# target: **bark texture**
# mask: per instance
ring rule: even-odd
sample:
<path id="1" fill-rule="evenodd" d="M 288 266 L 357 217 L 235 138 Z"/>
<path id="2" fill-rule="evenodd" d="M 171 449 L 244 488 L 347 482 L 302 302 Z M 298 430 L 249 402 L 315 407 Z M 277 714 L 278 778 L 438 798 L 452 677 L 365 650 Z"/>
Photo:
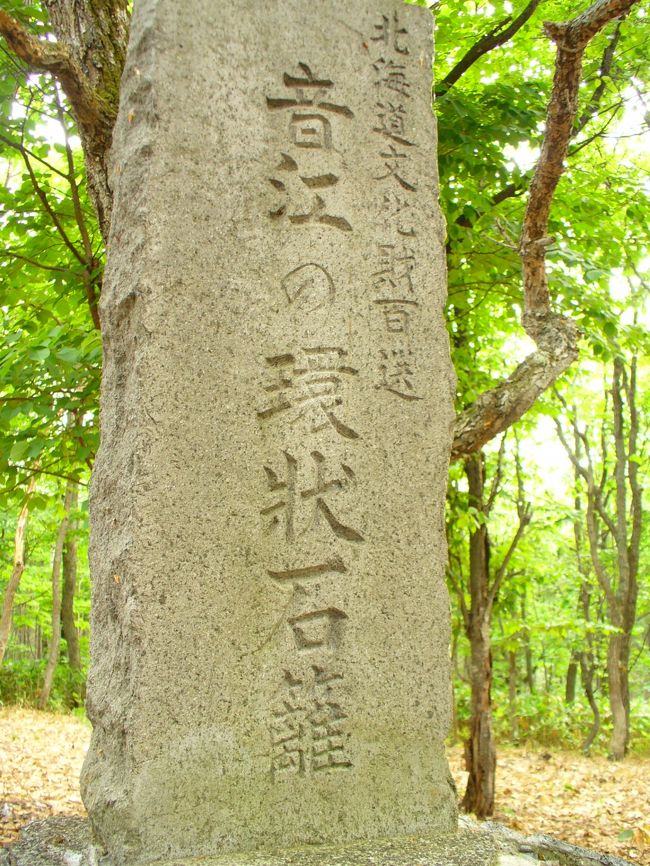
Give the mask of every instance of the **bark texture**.
<path id="1" fill-rule="evenodd" d="M 61 631 L 61 571 L 62 555 L 69 524 L 69 516 L 76 486 L 75 482 L 69 481 L 67 485 L 64 500 L 64 516 L 58 528 L 53 554 L 52 571 L 52 632 L 48 650 L 48 658 L 43 683 L 38 700 L 38 709 L 45 709 L 49 700 L 59 654 Z"/>
<path id="2" fill-rule="evenodd" d="M 26 493 L 25 499 L 18 517 L 14 538 L 13 568 L 4 593 L 0 618 L 0 663 L 2 665 L 11 630 L 14 600 L 25 568 L 25 537 L 29 514 L 29 502 L 36 486 L 36 480 L 34 475 L 29 483 Z"/>
<path id="3" fill-rule="evenodd" d="M 79 672 L 82 668 L 79 641 L 79 637 L 75 622 L 74 607 L 77 579 L 77 543 L 74 533 L 76 523 L 72 522 L 63 549 L 63 583 L 61 617 L 63 634 L 65 641 L 70 668 Z M 78 507 L 78 485 L 74 483 L 70 507 L 72 512 Z"/>
<path id="4" fill-rule="evenodd" d="M 19 22 L 0 9 L 0 34 L 4 36 L 10 49 L 31 69 L 51 73 L 59 82 L 68 99 L 78 126 L 85 157 L 89 190 L 98 218 L 103 238 L 107 241 L 110 224 L 112 196 L 109 180 L 108 161 L 114 123 L 117 115 L 120 81 L 126 52 L 129 20 L 127 0 L 97 0 L 82 2 L 75 0 L 44 0 L 57 42 L 43 41 L 34 36 Z"/>
<path id="5" fill-rule="evenodd" d="M 509 567 L 513 555 L 532 517 L 530 507 L 524 500 L 520 472 L 517 508 L 519 524 L 499 565 L 494 565 L 490 559 L 489 516 L 501 483 L 505 451 L 502 440 L 495 472 L 488 491 L 486 487 L 485 460 L 483 453 L 472 455 L 464 460 L 465 472 L 468 482 L 468 505 L 477 513 L 477 523 L 469 536 L 469 575 L 465 582 L 457 562 L 450 565 L 449 577 L 459 601 L 465 631 L 470 643 L 470 678 L 471 696 L 470 732 L 465 745 L 465 764 L 469 775 L 462 803 L 462 809 L 483 818 L 494 814 L 494 804 L 496 768 L 496 748 L 493 735 L 491 698 L 492 668 L 491 632 L 494 603 L 502 584 L 511 574 Z M 470 598 L 469 607 L 465 599 L 467 590 Z"/>
<path id="6" fill-rule="evenodd" d="M 492 607 L 489 590 L 490 576 L 488 524 L 482 522 L 470 535 L 470 582 L 471 604 L 467 626 L 471 650 L 471 727 L 469 736 L 465 744 L 465 764 L 469 774 L 465 793 L 461 804 L 464 811 L 473 812 L 480 818 L 492 815 L 494 811 L 496 764 L 496 751 L 492 727 L 491 696 L 492 671 L 491 634 L 491 619 Z M 481 455 L 475 455 L 464 463 L 469 486 L 469 505 L 483 512 L 485 507 L 484 496 L 484 462 Z"/>
<path id="7" fill-rule="evenodd" d="M 574 483 L 575 487 L 573 528 L 577 563 L 581 581 L 579 600 L 579 612 L 587 626 L 591 623 L 591 602 L 592 590 L 589 553 L 585 555 L 584 526 L 584 502 L 580 490 L 580 475 L 574 467 Z M 600 730 L 600 711 L 595 697 L 594 678 L 596 662 L 593 630 L 587 627 L 584 645 L 577 655 L 579 663 L 582 685 L 593 716 L 592 725 L 580 748 L 587 755 Z M 580 438 L 574 434 L 573 446 L 578 462 L 582 457 L 582 448 Z"/>

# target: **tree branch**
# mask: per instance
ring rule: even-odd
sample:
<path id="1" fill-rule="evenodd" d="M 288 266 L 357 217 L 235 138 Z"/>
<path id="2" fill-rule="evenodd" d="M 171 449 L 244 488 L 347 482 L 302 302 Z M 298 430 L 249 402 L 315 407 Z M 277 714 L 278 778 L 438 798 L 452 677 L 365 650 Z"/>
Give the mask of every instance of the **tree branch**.
<path id="1" fill-rule="evenodd" d="M 520 248 L 523 266 L 525 307 L 524 327 L 533 337 L 538 328 L 538 318 L 546 319 L 550 306 L 545 261 L 549 214 L 554 193 L 564 169 L 564 163 L 576 118 L 583 54 L 591 38 L 611 20 L 626 13 L 637 0 L 597 0 L 585 12 L 566 24 L 544 23 L 545 33 L 556 43 L 557 51 L 554 81 L 548 109 L 546 128 L 541 153 L 531 185 L 528 205 L 526 210 Z"/>
<path id="2" fill-rule="evenodd" d="M 618 593 L 622 600 L 627 598 L 630 580 L 628 545 L 627 482 L 626 476 L 627 460 L 625 441 L 624 409 L 622 389 L 625 372 L 622 358 L 618 354 L 614 359 L 611 391 L 614 428 L 615 462 L 614 473 L 616 513 L 616 522 L 614 538 L 617 553 L 618 571 Z"/>
<path id="3" fill-rule="evenodd" d="M 482 394 L 468 407 L 456 417 L 451 459 L 456 460 L 475 452 L 487 442 L 516 422 L 534 403 L 541 393 L 551 386 L 577 356 L 577 329 L 571 321 L 563 317 L 552 315 L 547 325 L 549 339 L 523 361 L 507 379 Z"/>
<path id="4" fill-rule="evenodd" d="M 24 500 L 18 518 L 14 538 L 13 568 L 3 596 L 0 614 L 0 665 L 2 664 L 11 630 L 14 599 L 25 567 L 25 535 L 29 513 L 30 500 L 35 490 L 36 482 L 36 477 L 32 476 L 27 487 Z"/>
<path id="5" fill-rule="evenodd" d="M 469 623 L 469 613 L 466 601 L 465 601 L 463 588 L 460 581 L 456 577 L 452 569 L 448 567 L 448 576 L 453 589 L 458 599 L 462 617 L 465 627 L 468 627 Z"/>
<path id="6" fill-rule="evenodd" d="M 23 261 L 37 268 L 57 272 L 66 273 L 70 270 L 65 267 L 49 265 L 43 263 L 17 253 L 6 247 L 4 250 L 0 250 L 0 256 L 8 257 Z"/>
<path id="7" fill-rule="evenodd" d="M 508 565 L 525 531 L 532 519 L 532 507 L 530 503 L 526 503 L 525 507 L 520 511 L 518 526 L 504 557 L 500 565 L 496 571 L 494 579 L 488 593 L 488 604 L 492 606 L 505 577 Z"/>
<path id="8" fill-rule="evenodd" d="M 588 494 L 587 501 L 587 510 L 586 514 L 589 545 L 591 559 L 595 574 L 602 589 L 605 595 L 610 613 L 610 618 L 613 625 L 619 625 L 620 621 L 620 610 L 616 596 L 613 590 L 611 580 L 604 566 L 600 557 L 600 550 L 598 540 L 598 535 L 593 502 Z"/>
<path id="9" fill-rule="evenodd" d="M 637 359 L 633 356 L 630 367 L 630 375 L 625 384 L 630 421 L 628 440 L 628 475 L 631 494 L 631 518 L 632 526 L 628 554 L 630 565 L 630 570 L 635 579 L 638 571 L 640 542 L 642 533 L 643 513 L 642 490 L 638 475 L 638 449 L 637 444 L 639 425 L 638 412 L 636 404 L 637 370 Z"/>
<path id="10" fill-rule="evenodd" d="M 576 120 L 583 53 L 591 38 L 610 21 L 627 13 L 637 0 L 597 0 L 583 13 L 565 24 L 545 23 L 545 32 L 557 45 L 555 72 L 542 148 L 531 185 L 520 244 L 523 276 L 524 300 L 523 326 L 538 348 L 522 362 L 508 379 L 483 394 L 457 417 L 451 459 L 458 459 L 476 451 L 522 416 L 536 400 L 578 357 L 578 329 L 569 318 L 552 313 L 546 269 L 546 249 L 553 241 L 548 235 L 548 224 L 552 200 L 564 167 L 564 162 Z"/>
<path id="11" fill-rule="evenodd" d="M 606 80 L 610 75 L 617 46 L 620 39 L 621 27 L 621 22 L 619 20 L 610 39 L 603 53 L 598 73 L 599 83 L 595 89 L 590 100 L 585 109 L 576 123 L 574 133 L 584 128 L 600 107 L 600 103 L 606 91 Z"/>
<path id="12" fill-rule="evenodd" d="M 59 80 L 74 109 L 80 123 L 92 125 L 101 124 L 104 109 L 96 94 L 89 85 L 80 67 L 76 64 L 67 48 L 59 43 L 41 41 L 35 37 L 19 22 L 4 11 L 0 10 L 0 35 L 4 36 L 10 49 L 33 70 L 51 73 Z"/>
<path id="13" fill-rule="evenodd" d="M 44 209 L 48 214 L 65 245 L 80 263 L 84 264 L 83 257 L 69 237 L 64 228 L 61 222 L 51 205 L 45 192 L 39 182 L 34 171 L 29 158 L 23 147 L 17 147 L 22 156 L 34 190 L 40 201 Z"/>
<path id="14" fill-rule="evenodd" d="M 488 52 L 506 43 L 520 30 L 533 14 L 541 0 L 530 0 L 518 17 L 512 21 L 510 16 L 495 27 L 478 40 L 451 70 L 435 90 L 436 97 L 441 97 L 470 69 L 472 65 Z"/>
<path id="15" fill-rule="evenodd" d="M 82 241 L 86 263 L 83 273 L 83 283 L 93 323 L 97 330 L 101 330 L 96 287 L 96 274 L 100 263 L 94 258 L 92 246 L 85 221 L 75 174 L 74 160 L 67 127 L 65 121 L 63 109 L 57 88 L 55 86 L 55 98 L 59 122 L 64 134 L 66 157 L 68 168 L 68 178 L 75 217 Z"/>
<path id="16" fill-rule="evenodd" d="M 31 69 L 52 74 L 59 82 L 70 104 L 74 118 L 78 126 L 85 157 L 89 192 L 98 218 L 103 238 L 107 242 L 112 204 L 112 193 L 109 182 L 108 158 L 119 99 L 119 86 L 126 53 L 129 21 L 129 0 L 108 0 L 80 3 L 75 0 L 43 0 L 58 42 L 42 41 L 4 11 L 0 11 L 0 35 L 5 37 L 9 49 Z"/>
<path id="17" fill-rule="evenodd" d="M 506 433 L 501 438 L 497 459 L 497 463 L 485 508 L 485 514 L 490 515 L 495 500 L 500 488 L 503 472 L 503 465 L 506 441 Z"/>
<path id="18" fill-rule="evenodd" d="M 605 50 L 599 71 L 600 83 L 595 89 L 586 109 L 574 126 L 571 137 L 575 138 L 585 127 L 589 121 L 599 112 L 601 102 L 606 90 L 605 78 L 610 75 L 615 50 L 618 44 L 620 35 L 620 25 L 617 25 L 615 37 Z M 521 196 L 526 190 L 527 185 L 531 178 L 531 173 L 526 172 L 516 181 L 508 184 L 492 196 L 490 200 L 491 206 L 495 206 L 508 199 Z M 611 114 L 604 126 L 595 133 L 568 150 L 567 156 L 573 156 L 596 139 L 602 136 L 611 124 L 611 123 L 624 102 L 620 101 L 604 110 Z M 457 225 L 468 228 L 472 228 L 477 220 L 462 214 L 454 220 Z"/>
<path id="19" fill-rule="evenodd" d="M 30 149 L 26 147 L 22 141 L 20 145 L 5 135 L 0 134 L 0 141 L 4 143 L 8 146 L 14 149 L 27 154 L 31 158 L 42 164 L 50 171 L 63 179 L 67 179 L 67 175 L 52 165 L 46 160 L 36 154 Z"/>
<path id="20" fill-rule="evenodd" d="M 558 437 L 565 450 L 569 459 L 577 473 L 582 477 L 586 484 L 588 500 L 592 503 L 593 510 L 600 518 L 609 533 L 615 537 L 616 528 L 614 523 L 603 505 L 602 494 L 606 476 L 604 467 L 600 485 L 596 485 L 589 442 L 584 433 L 579 428 L 575 412 L 568 416 L 576 442 L 581 442 L 583 446 L 588 465 L 587 469 L 580 463 L 577 453 L 569 445 L 564 435 L 559 419 L 554 419 Z M 556 390 L 556 396 L 567 412 L 569 411 L 566 402 Z"/>

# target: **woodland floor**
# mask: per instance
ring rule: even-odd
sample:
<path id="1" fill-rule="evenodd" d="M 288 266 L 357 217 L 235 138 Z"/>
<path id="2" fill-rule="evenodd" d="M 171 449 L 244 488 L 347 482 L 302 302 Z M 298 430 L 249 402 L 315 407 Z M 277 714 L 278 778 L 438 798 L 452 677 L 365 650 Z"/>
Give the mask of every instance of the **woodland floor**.
<path id="1" fill-rule="evenodd" d="M 650 758 L 630 758 L 616 765 L 600 757 L 585 758 L 572 753 L 535 751 L 524 749 L 499 749 L 496 820 L 528 834 L 543 832 L 578 845 L 615 854 L 646 866 L 650 866 Z M 0 708 L 0 845 L 11 842 L 25 823 L 54 814 L 85 814 L 78 790 L 78 777 L 90 734 L 89 724 L 80 718 L 11 708 Z M 465 782 L 460 747 L 450 749 L 450 764 L 460 792 Z"/>

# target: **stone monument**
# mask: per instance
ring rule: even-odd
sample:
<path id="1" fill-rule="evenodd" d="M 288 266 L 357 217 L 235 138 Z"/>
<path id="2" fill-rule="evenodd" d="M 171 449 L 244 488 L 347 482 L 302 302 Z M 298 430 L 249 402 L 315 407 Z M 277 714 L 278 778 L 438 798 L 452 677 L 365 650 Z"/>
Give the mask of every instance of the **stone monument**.
<path id="1" fill-rule="evenodd" d="M 443 225 L 438 207 L 434 120 L 431 111 L 431 15 L 396 0 L 136 0 L 113 157 L 115 208 L 102 313 L 105 342 L 101 444 L 92 487 L 93 640 L 88 705 L 94 731 L 81 786 L 94 830 L 117 866 L 322 843 L 356 842 L 406 834 L 449 832 L 456 827 L 455 797 L 442 747 L 450 716 L 449 611 L 443 576 L 446 557 L 443 512 L 452 421 L 453 380 L 442 310 L 445 297 Z"/>

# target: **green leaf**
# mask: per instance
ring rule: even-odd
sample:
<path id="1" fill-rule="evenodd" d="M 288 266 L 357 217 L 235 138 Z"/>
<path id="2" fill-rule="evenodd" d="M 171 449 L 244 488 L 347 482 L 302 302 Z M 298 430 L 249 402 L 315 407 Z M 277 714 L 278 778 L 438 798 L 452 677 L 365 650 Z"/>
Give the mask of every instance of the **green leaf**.
<path id="1" fill-rule="evenodd" d="M 75 364 L 80 360 L 81 354 L 79 350 L 70 347 L 66 347 L 56 351 L 56 356 L 61 360 L 69 364 Z"/>
<path id="2" fill-rule="evenodd" d="M 27 452 L 30 445 L 30 440 L 20 440 L 13 445 L 9 453 L 10 459 L 13 461 L 21 461 Z"/>
<path id="3" fill-rule="evenodd" d="M 28 355 L 32 360 L 39 361 L 44 360 L 48 358 L 50 354 L 50 349 L 44 346 L 40 346 L 29 351 Z"/>
<path id="4" fill-rule="evenodd" d="M 616 335 L 618 330 L 616 324 L 611 321 L 606 321 L 603 326 L 603 330 L 606 335 L 610 338 L 614 338 Z"/>

